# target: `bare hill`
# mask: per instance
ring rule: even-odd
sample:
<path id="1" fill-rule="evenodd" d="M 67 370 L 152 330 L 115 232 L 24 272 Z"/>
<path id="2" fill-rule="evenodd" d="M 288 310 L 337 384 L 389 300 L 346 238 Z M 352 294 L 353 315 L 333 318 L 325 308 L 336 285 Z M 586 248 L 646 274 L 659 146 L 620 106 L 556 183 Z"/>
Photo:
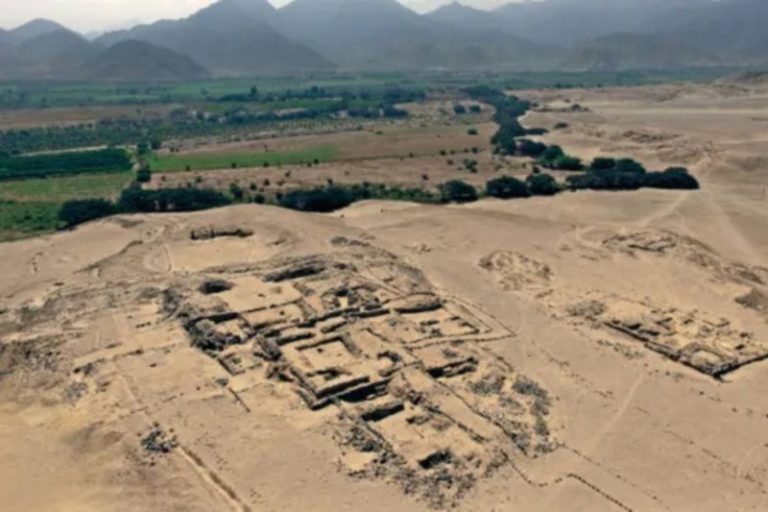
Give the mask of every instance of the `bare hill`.
<path id="1" fill-rule="evenodd" d="M 220 0 L 184 19 L 162 21 L 102 35 L 97 42 L 105 48 L 125 40 L 139 40 L 185 55 L 218 76 L 335 69 L 372 70 L 446 69 L 453 70 L 556 70 L 565 67 L 572 70 L 664 69 L 709 66 L 760 66 L 768 64 L 768 40 L 763 25 L 768 16 L 768 4 L 761 0 L 675 0 L 552 0 L 533 2 L 513 2 L 488 12 L 453 2 L 423 16 L 395 0 L 296 0 L 277 10 L 268 0 Z M 0 41 L 17 45 L 63 30 L 62 26 L 47 20 L 36 20 L 0 35 Z M 16 57 L 6 46 L 0 61 L 5 76 L 19 76 Z M 46 61 L 26 65 L 37 70 L 52 68 Z M 39 76 L 66 78 L 64 74 L 45 74 Z"/>
<path id="2" fill-rule="evenodd" d="M 57 30 L 52 32 L 47 32 L 26 41 L 17 46 L 16 51 L 18 62 L 18 72 L 22 77 L 37 78 L 59 78 L 76 76 L 78 68 L 98 54 L 102 49 L 97 45 L 77 34 L 68 30 Z"/>
<path id="3" fill-rule="evenodd" d="M 207 71 L 187 56 L 142 41 L 128 40 L 116 44 L 84 64 L 80 74 L 85 78 L 94 80 L 139 81 L 190 80 L 207 78 L 209 75 Z"/>
<path id="4" fill-rule="evenodd" d="M 273 71 L 289 71 L 330 68 L 332 64 L 309 48 L 286 38 L 265 21 L 253 16 L 254 9 L 242 8 L 242 3 L 235 0 L 222 0 L 183 20 L 175 21 L 162 21 L 152 25 L 136 27 L 130 30 L 106 34 L 97 40 L 106 45 L 129 39 L 141 40 L 188 56 L 207 68 L 220 74 L 242 74 Z"/>
<path id="5" fill-rule="evenodd" d="M 57 22 L 45 19 L 35 19 L 11 30 L 8 33 L 13 42 L 17 44 L 34 39 L 42 35 L 53 33 L 68 29 Z"/>
<path id="6" fill-rule="evenodd" d="M 318 48 L 327 56 L 344 67 L 384 68 L 388 69 L 433 68 L 465 69 L 497 67 L 541 67 L 547 65 L 552 52 L 547 48 L 522 39 L 508 32 L 460 23 L 452 23 L 426 16 L 421 16 L 394 0 L 297 0 L 280 10 L 282 27 L 287 34 L 307 44 Z"/>
<path id="7" fill-rule="evenodd" d="M 564 60 L 564 64 L 568 69 L 602 71 L 611 71 L 631 69 L 677 69 L 687 67 L 716 65 L 721 63 L 718 59 L 675 38 L 646 34 L 626 33 L 607 35 L 582 44 Z"/>

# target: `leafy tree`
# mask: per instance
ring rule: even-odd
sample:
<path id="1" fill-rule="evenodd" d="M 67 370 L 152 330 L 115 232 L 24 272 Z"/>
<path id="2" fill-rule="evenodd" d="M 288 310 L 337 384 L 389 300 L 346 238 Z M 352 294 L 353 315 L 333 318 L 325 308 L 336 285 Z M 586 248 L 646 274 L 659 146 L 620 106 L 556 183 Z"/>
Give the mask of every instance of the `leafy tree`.
<path id="1" fill-rule="evenodd" d="M 244 195 L 244 190 L 236 183 L 234 182 L 230 184 L 230 193 L 235 200 L 240 201 L 243 199 Z"/>
<path id="2" fill-rule="evenodd" d="M 547 148 L 545 144 L 538 142 L 532 141 L 528 139 L 519 139 L 517 146 L 517 151 L 520 155 L 535 158 L 540 158 Z"/>
<path id="3" fill-rule="evenodd" d="M 118 208 L 113 202 L 103 199 L 88 199 L 84 200 L 71 200 L 64 203 L 60 208 L 58 216 L 60 221 L 68 227 L 73 227 L 80 224 L 112 215 L 118 212 Z"/>
<path id="4" fill-rule="evenodd" d="M 561 190 L 555 179 L 551 175 L 545 174 L 533 174 L 528 176 L 526 180 L 530 194 L 536 196 L 552 196 L 558 194 Z"/>
<path id="5" fill-rule="evenodd" d="M 620 191 L 621 190 L 636 190 L 642 187 L 643 183 L 643 176 L 639 174 L 635 173 L 603 172 L 597 173 L 593 172 L 569 177 L 565 179 L 569 187 L 574 190 L 583 189 Z"/>
<path id="6" fill-rule="evenodd" d="M 227 205 L 233 202 L 226 196 L 216 190 L 192 188 L 181 188 L 150 190 L 143 190 L 137 187 L 130 187 L 122 192 L 118 205 L 124 212 L 174 212 L 203 210 Z"/>
<path id="7" fill-rule="evenodd" d="M 453 108 L 455 114 L 460 115 L 466 114 L 467 110 L 465 106 L 461 104 L 455 104 Z"/>
<path id="8" fill-rule="evenodd" d="M 284 207 L 300 211 L 317 212 L 325 213 L 335 211 L 349 206 L 356 199 L 345 188 L 336 186 L 330 186 L 326 187 L 320 187 L 309 190 L 295 190 L 287 193 L 280 199 L 279 204 Z"/>
<path id="9" fill-rule="evenodd" d="M 615 170 L 620 173 L 646 174 L 646 170 L 641 164 L 632 159 L 625 158 L 617 160 Z"/>
<path id="10" fill-rule="evenodd" d="M 516 137 L 519 135 L 512 131 L 501 127 L 492 138 L 491 141 L 497 152 L 510 155 L 516 154 L 517 149 L 517 144 Z"/>
<path id="11" fill-rule="evenodd" d="M 557 159 L 551 164 L 551 168 L 558 170 L 565 171 L 578 171 L 583 169 L 582 163 L 580 159 L 576 157 L 566 155 Z"/>
<path id="12" fill-rule="evenodd" d="M 530 197 L 531 194 L 526 183 L 513 177 L 503 176 L 502 177 L 488 181 L 486 184 L 486 195 L 502 199 L 523 198 Z"/>
<path id="13" fill-rule="evenodd" d="M 557 145 L 553 145 L 546 148 L 542 153 L 538 161 L 543 165 L 551 165 L 560 158 L 565 156 L 565 153 L 561 147 Z"/>
<path id="14" fill-rule="evenodd" d="M 464 203 L 476 201 L 478 198 L 477 190 L 471 185 L 459 180 L 452 180 L 441 185 L 440 188 L 441 197 L 444 202 L 451 202 Z"/>
<path id="15" fill-rule="evenodd" d="M 695 190 L 699 189 L 700 185 L 697 179 L 690 174 L 686 168 L 680 167 L 671 167 L 662 172 L 650 172 L 645 175 L 643 181 L 644 186 L 651 188 L 670 189 Z"/>
<path id="16" fill-rule="evenodd" d="M 566 171 L 576 171 L 581 170 L 583 166 L 580 159 L 566 154 L 560 146 L 554 145 L 546 148 L 540 156 L 538 160 L 539 164 L 550 169 Z"/>
<path id="17" fill-rule="evenodd" d="M 147 183 L 151 182 L 152 176 L 152 172 L 148 166 L 142 166 L 137 172 L 136 181 L 139 183 Z"/>
<path id="18" fill-rule="evenodd" d="M 617 165 L 615 158 L 597 157 L 592 162 L 590 165 L 590 169 L 594 171 L 610 171 L 615 169 Z"/>

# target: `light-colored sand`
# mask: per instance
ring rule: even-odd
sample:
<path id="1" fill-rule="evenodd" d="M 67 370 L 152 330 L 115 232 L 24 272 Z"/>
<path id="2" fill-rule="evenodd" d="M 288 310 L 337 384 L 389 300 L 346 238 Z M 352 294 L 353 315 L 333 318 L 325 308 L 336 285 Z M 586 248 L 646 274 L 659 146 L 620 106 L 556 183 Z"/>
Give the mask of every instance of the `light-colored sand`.
<path id="1" fill-rule="evenodd" d="M 768 359 L 768 272 L 768 167 L 764 166 L 758 91 L 695 87 L 527 93 L 541 101 L 578 102 L 590 111 L 533 113 L 525 123 L 568 122 L 571 128 L 546 137 L 578 155 L 628 155 L 657 165 L 688 164 L 704 186 L 699 192 L 573 193 L 550 198 L 444 207 L 367 202 L 330 216 L 308 215 L 268 207 L 243 206 L 186 215 L 142 216 L 96 222 L 76 231 L 0 247 L 2 295 L 0 325 L 0 503 L 10 511 L 213 510 L 427 510 L 436 504 L 468 511 L 764 511 L 768 505 Z M 307 403 L 297 393 L 305 379 L 371 378 L 392 356 L 375 358 L 384 343 L 402 359 L 381 397 L 368 399 L 382 419 L 360 420 L 361 404 L 333 390 L 334 402 L 313 412 L 307 405 L 322 395 L 320 383 Z M 272 315 L 281 337 L 338 328 L 353 342 L 284 341 L 281 358 L 271 363 L 252 340 L 219 353 L 192 345 L 188 319 L 223 314 L 208 340 L 264 335 L 263 319 Z M 348 312 L 344 327 L 332 327 L 333 317 L 308 327 L 290 323 L 297 314 L 284 303 L 299 300 L 313 309 L 354 306 L 358 293 L 389 311 L 370 318 Z M 522 439 L 498 437 L 503 426 L 544 440 L 531 418 L 543 420 L 552 446 L 524 453 Z M 423 313 L 396 313 L 426 291 L 442 299 L 443 307 Z M 226 232 L 235 225 L 250 235 L 191 241 L 190 231 L 208 226 Z M 213 277 L 236 286 L 209 303 L 196 286 Z M 167 453 L 148 450 L 141 444 L 156 422 L 169 441 Z M 369 428 L 384 443 L 374 448 L 349 435 L 351 423 Z M 274 277 L 290 263 L 293 269 L 322 265 L 321 274 Z M 550 402 L 545 415 L 520 397 L 536 396 L 543 389 Z M 508 388 L 521 375 L 537 384 L 523 394 Z M 424 459 L 446 445 L 451 457 Z M 405 404 L 401 413 L 387 408 L 387 399 Z"/>

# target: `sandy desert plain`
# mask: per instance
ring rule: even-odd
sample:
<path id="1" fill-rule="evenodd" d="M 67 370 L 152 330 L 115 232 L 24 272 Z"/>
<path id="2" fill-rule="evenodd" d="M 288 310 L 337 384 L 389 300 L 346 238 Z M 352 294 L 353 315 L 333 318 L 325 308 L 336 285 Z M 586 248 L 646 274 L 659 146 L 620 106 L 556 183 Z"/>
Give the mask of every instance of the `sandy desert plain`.
<path id="1" fill-rule="evenodd" d="M 540 105 L 523 119 L 525 126 L 569 125 L 541 137 L 587 160 L 598 155 L 630 156 L 653 168 L 685 164 L 702 184 L 699 191 L 576 192 L 514 201 L 486 199 L 471 204 L 443 206 L 381 201 L 361 202 L 327 216 L 252 204 L 186 214 L 115 216 L 65 232 L 0 245 L 0 508 L 4 511 L 432 511 L 766 511 L 768 500 L 768 85 L 757 80 L 724 82 L 595 89 L 524 91 L 519 95 Z M 413 158 L 394 157 L 376 165 L 356 161 L 353 152 L 374 134 L 348 133 L 350 158 L 310 169 L 296 166 L 293 179 L 373 180 L 385 170 L 396 177 L 401 164 L 418 183 L 424 168 L 437 181 L 446 157 L 419 156 L 443 146 L 411 137 Z M 486 143 L 494 126 L 480 123 L 480 179 L 496 172 Z M 442 131 L 464 147 L 466 127 Z"/>

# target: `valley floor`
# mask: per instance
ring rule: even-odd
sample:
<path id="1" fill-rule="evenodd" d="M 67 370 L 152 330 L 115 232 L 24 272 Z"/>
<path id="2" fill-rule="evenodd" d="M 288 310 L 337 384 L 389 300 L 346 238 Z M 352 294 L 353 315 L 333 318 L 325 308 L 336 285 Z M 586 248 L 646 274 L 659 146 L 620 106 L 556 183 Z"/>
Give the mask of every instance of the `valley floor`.
<path id="1" fill-rule="evenodd" d="M 266 206 L 244 205 L 199 213 L 114 217 L 67 232 L 0 246 L 0 500 L 5 511 L 250 510 L 426 510 L 451 507 L 468 511 L 763 511 L 768 503 L 768 165 L 765 155 L 766 90 L 732 84 L 565 91 L 529 91 L 521 95 L 549 107 L 524 119 L 529 126 L 569 125 L 543 138 L 585 159 L 596 155 L 631 156 L 651 166 L 687 165 L 702 183 L 702 191 L 579 192 L 517 201 L 484 200 L 466 206 L 433 206 L 365 201 L 332 215 L 310 215 Z M 354 394 L 346 378 L 377 385 L 375 396 Z M 202 292 L 216 280 L 226 281 L 226 291 Z M 356 299 L 378 306 L 376 310 L 354 309 Z M 275 335 L 279 357 L 263 347 Z M 369 433 L 361 443 L 357 426 Z"/>

